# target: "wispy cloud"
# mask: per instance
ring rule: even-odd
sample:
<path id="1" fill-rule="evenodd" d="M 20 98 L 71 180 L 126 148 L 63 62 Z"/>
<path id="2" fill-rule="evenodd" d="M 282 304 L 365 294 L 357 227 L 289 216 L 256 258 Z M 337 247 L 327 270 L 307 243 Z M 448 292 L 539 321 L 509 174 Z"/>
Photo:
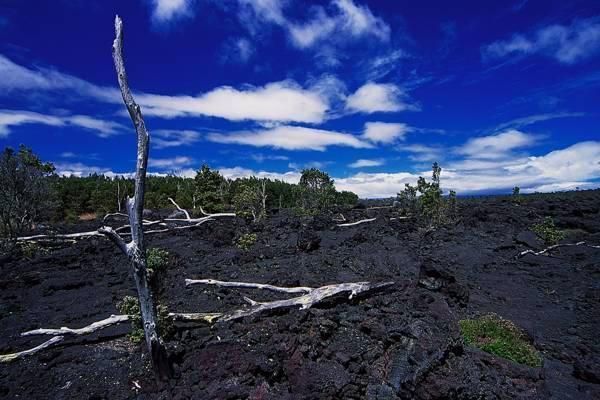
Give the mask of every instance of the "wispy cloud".
<path id="1" fill-rule="evenodd" d="M 358 90 L 347 98 L 346 108 L 350 111 L 367 113 L 382 112 L 395 112 L 414 109 L 414 106 L 405 102 L 406 94 L 397 86 L 393 84 L 381 84 L 370 82 L 360 87 Z"/>
<path id="2" fill-rule="evenodd" d="M 406 152 L 410 153 L 409 158 L 410 160 L 418 162 L 426 162 L 441 161 L 444 159 L 444 155 L 448 150 L 440 146 L 436 146 L 417 144 L 412 144 L 410 145 L 406 145 L 398 146 L 397 150 L 401 152 Z"/>
<path id="3" fill-rule="evenodd" d="M 193 15 L 193 0 L 148 0 L 152 8 L 152 19 L 154 23 L 163 24 L 170 22 L 176 19 Z"/>
<path id="4" fill-rule="evenodd" d="M 14 110 L 0 109 L 0 138 L 7 137 L 15 126 L 26 124 L 39 124 L 57 127 L 72 126 L 80 127 L 92 131 L 98 136 L 105 138 L 124 132 L 126 128 L 122 125 L 112 121 L 102 120 L 83 115 L 73 115 L 59 116 L 49 115 L 22 110 Z"/>
<path id="5" fill-rule="evenodd" d="M 456 153 L 462 155 L 473 158 L 484 159 L 501 159 L 510 155 L 512 151 L 516 149 L 530 147 L 534 145 L 542 136 L 524 133 L 517 130 L 509 130 L 498 134 L 473 138 L 469 139 L 465 144 L 456 149 Z"/>
<path id="6" fill-rule="evenodd" d="M 241 89 L 225 86 L 218 87 L 203 94 L 194 96 L 184 95 L 159 95 L 140 92 L 134 94 L 145 115 L 165 118 L 210 116 L 236 121 L 250 120 L 265 121 L 319 123 L 326 119 L 329 106 L 328 100 L 317 89 L 305 89 L 291 79 L 267 84 L 259 87 L 246 85 Z M 0 80 L 0 94 L 9 95 L 16 91 L 29 94 L 33 91 L 51 91 L 57 93 L 64 90 L 102 102 L 110 103 L 121 106 L 123 101 L 117 88 L 99 86 L 70 75 L 46 68 L 30 69 L 16 64 L 0 54 L 0 75 L 7 78 Z"/>
<path id="7" fill-rule="evenodd" d="M 288 156 L 272 154 L 268 154 L 257 153 L 249 155 L 251 159 L 258 163 L 262 163 L 266 161 L 285 161 L 290 160 Z"/>
<path id="8" fill-rule="evenodd" d="M 585 113 L 579 112 L 561 112 L 557 113 L 553 113 L 537 114 L 519 118 L 514 119 L 498 125 L 494 129 L 494 131 L 502 131 L 508 129 L 519 129 L 536 123 L 554 119 L 572 117 L 581 117 L 585 115 Z"/>
<path id="9" fill-rule="evenodd" d="M 200 133 L 192 130 L 154 130 L 152 133 L 152 138 L 151 143 L 154 148 L 159 149 L 169 148 L 171 147 L 188 146 L 193 144 L 200 140 Z"/>
<path id="10" fill-rule="evenodd" d="M 515 34 L 509 39 L 492 43 L 482 48 L 482 55 L 484 60 L 488 59 L 501 58 L 512 55 L 524 55 L 539 54 L 551 57 L 564 64 L 574 64 L 592 56 L 600 51 L 600 18 L 576 19 L 569 26 L 556 24 L 539 29 L 534 33 L 529 35 Z"/>
<path id="11" fill-rule="evenodd" d="M 368 6 L 359 4 L 352 0 L 331 0 L 328 6 L 314 5 L 308 7 L 309 18 L 301 19 L 286 16 L 285 9 L 289 2 L 280 0 L 238 0 L 240 5 L 239 18 L 242 25 L 246 27 L 250 34 L 256 36 L 264 34 L 265 24 L 278 27 L 283 30 L 290 44 L 295 48 L 313 52 L 317 65 L 321 68 L 339 67 L 347 57 L 342 50 L 348 45 L 363 40 L 373 40 L 379 43 L 386 43 L 390 42 L 391 28 L 382 18 L 374 15 Z"/>
<path id="12" fill-rule="evenodd" d="M 347 165 L 351 168 L 357 168 L 372 167 L 381 166 L 385 164 L 385 160 L 381 159 L 359 159 L 354 162 Z"/>
<path id="13" fill-rule="evenodd" d="M 189 157 L 185 156 L 178 156 L 170 158 L 150 158 L 148 161 L 148 166 L 153 167 L 159 169 L 165 169 L 174 170 L 194 164 L 195 160 Z"/>
<path id="14" fill-rule="evenodd" d="M 411 129 L 409 126 L 403 123 L 368 122 L 365 125 L 365 130 L 362 136 L 364 139 L 376 143 L 380 143 L 387 144 L 395 142 L 397 140 L 403 140 L 405 136 Z"/>
<path id="15" fill-rule="evenodd" d="M 223 47 L 221 61 L 225 63 L 229 62 L 232 63 L 238 63 L 245 64 L 251 59 L 255 52 L 255 47 L 249 39 L 245 38 L 235 38 L 226 42 Z"/>
<path id="16" fill-rule="evenodd" d="M 258 147 L 269 147 L 290 150 L 308 150 L 325 151 L 328 146 L 343 146 L 355 148 L 372 148 L 373 145 L 351 134 L 325 130 L 294 126 L 284 125 L 265 130 L 236 132 L 228 134 L 213 133 L 207 134 L 207 140 L 219 143 L 248 145 Z"/>

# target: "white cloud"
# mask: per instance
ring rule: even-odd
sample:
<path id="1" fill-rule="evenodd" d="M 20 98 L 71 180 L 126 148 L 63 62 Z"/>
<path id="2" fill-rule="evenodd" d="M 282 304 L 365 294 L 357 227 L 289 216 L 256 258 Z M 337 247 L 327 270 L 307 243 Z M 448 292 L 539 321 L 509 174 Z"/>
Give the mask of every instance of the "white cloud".
<path id="1" fill-rule="evenodd" d="M 200 138 L 200 133 L 192 130 L 155 130 L 151 132 L 151 143 L 154 148 L 159 149 L 182 146 L 188 146 L 197 142 Z"/>
<path id="2" fill-rule="evenodd" d="M 367 37 L 372 37 L 380 41 L 389 42 L 391 28 L 381 18 L 374 16 L 368 7 L 355 4 L 353 0 L 333 0 L 330 7 L 315 6 L 311 7 L 312 15 L 308 21 L 294 21 L 286 17 L 283 12 L 284 2 L 277 0 L 238 0 L 241 6 L 240 21 L 254 34 L 260 31 L 256 19 L 260 22 L 267 22 L 281 27 L 288 35 L 292 44 L 301 49 L 317 47 L 317 43 L 321 49 L 326 43 L 337 43 Z"/>
<path id="3" fill-rule="evenodd" d="M 56 174 L 64 176 L 68 176 L 85 177 L 91 174 L 101 174 L 111 178 L 118 176 L 132 177 L 135 175 L 132 173 L 117 173 L 106 167 L 92 166 L 77 162 L 72 163 L 66 162 L 53 162 L 56 169 Z"/>
<path id="4" fill-rule="evenodd" d="M 384 165 L 385 161 L 382 159 L 359 159 L 354 162 L 348 165 L 351 169 L 352 168 L 375 167 Z"/>
<path id="5" fill-rule="evenodd" d="M 398 151 L 411 153 L 409 159 L 419 162 L 426 162 L 441 161 L 444 157 L 445 149 L 439 146 L 429 146 L 418 144 L 411 145 L 404 145 L 397 148 Z"/>
<path id="6" fill-rule="evenodd" d="M 353 135 L 345 133 L 295 126 L 291 126 L 283 125 L 268 129 L 256 131 L 244 131 L 227 134 L 214 133 L 208 134 L 207 139 L 214 142 L 229 144 L 239 144 L 260 147 L 270 147 L 289 150 L 308 150 L 325 151 L 328 146 L 345 146 L 355 148 L 373 148 L 371 144 L 360 139 Z"/>
<path id="7" fill-rule="evenodd" d="M 542 156 L 534 157 L 522 157 L 497 163 L 493 162 L 454 164 L 442 170 L 441 183 L 444 190 L 455 190 L 460 194 L 496 191 L 504 191 L 508 193 L 512 187 L 519 186 L 523 192 L 565 190 L 575 189 L 577 187 L 584 188 L 599 187 L 600 169 L 600 141 L 589 141 L 578 143 L 564 149 L 556 150 Z M 406 172 L 384 173 L 360 173 L 347 178 L 335 178 L 336 186 L 339 190 L 350 190 L 362 197 L 391 197 L 403 189 L 405 183 L 414 184 L 419 175 L 429 177 L 431 172 L 427 170 L 417 174 Z"/>
<path id="8" fill-rule="evenodd" d="M 519 118 L 514 119 L 510 121 L 500 124 L 494 128 L 495 131 L 500 131 L 504 130 L 508 128 L 515 129 L 519 129 L 526 126 L 531 125 L 536 123 L 559 118 L 576 117 L 580 117 L 585 115 L 585 113 L 579 112 L 556 112 L 558 113 L 553 113 L 537 114 Z"/>
<path id="9" fill-rule="evenodd" d="M 266 178 L 276 180 L 281 180 L 290 183 L 298 183 L 301 177 L 301 173 L 297 171 L 290 171 L 283 173 L 272 172 L 264 171 L 255 171 L 250 169 L 239 167 L 234 167 L 232 168 L 219 168 L 218 171 L 225 177 L 230 179 L 234 179 L 253 176 L 261 178 Z"/>
<path id="10" fill-rule="evenodd" d="M 71 90 L 80 95 L 92 97 L 100 101 L 115 103 L 122 102 L 120 91 L 115 88 L 98 86 L 70 75 L 62 73 L 50 68 L 41 68 L 29 69 L 13 62 L 4 56 L 0 55 L 0 85 L 0 94 L 10 94 L 15 91 L 22 91 L 26 93 L 30 90 L 48 91 L 59 90 Z"/>
<path id="11" fill-rule="evenodd" d="M 330 161 L 309 161 L 301 164 L 292 162 L 288 163 L 288 168 L 290 168 L 294 170 L 298 170 L 314 168 L 323 170 L 324 169 L 329 165 L 334 164 L 334 162 Z"/>
<path id="12" fill-rule="evenodd" d="M 250 157 L 252 159 L 256 162 L 258 163 L 262 163 L 267 160 L 280 161 L 285 161 L 289 160 L 289 156 L 277 155 L 272 155 L 268 154 L 266 155 L 261 153 L 257 153 L 255 154 L 251 154 Z"/>
<path id="13" fill-rule="evenodd" d="M 192 15 L 192 0 L 151 0 L 153 9 L 152 14 L 152 18 L 155 22 L 162 23 L 168 22 L 176 18 Z"/>
<path id="14" fill-rule="evenodd" d="M 328 100 L 317 89 L 304 89 L 292 80 L 269 83 L 262 87 L 246 86 L 242 89 L 225 86 L 218 87 L 208 92 L 196 96 L 182 95 L 171 96 L 167 95 L 158 95 L 140 92 L 134 93 L 134 97 L 141 107 L 144 115 L 165 118 L 211 116 L 237 121 L 248 120 L 290 122 L 319 123 L 323 121 L 329 108 Z M 16 64 L 0 55 L 0 90 L 0 94 L 8 95 L 15 91 L 29 93 L 33 90 L 44 91 L 53 91 L 70 90 L 81 96 L 89 97 L 98 101 L 118 105 L 122 108 L 122 99 L 118 89 L 111 87 L 101 87 L 67 74 L 44 68 L 29 69 Z"/>
<path id="15" fill-rule="evenodd" d="M 223 52 L 221 60 L 223 62 L 241 63 L 244 64 L 248 62 L 255 52 L 255 48 L 253 44 L 246 38 L 236 38 L 228 41 L 224 44 L 222 52 Z"/>
<path id="16" fill-rule="evenodd" d="M 235 121 L 250 120 L 317 123 L 324 121 L 328 105 L 327 101 L 317 94 L 302 88 L 293 81 L 283 81 L 268 84 L 262 87 L 251 87 L 241 90 L 226 86 L 217 88 L 207 93 L 197 96 L 171 96 L 147 94 L 137 94 L 136 97 L 145 115 L 169 118 L 184 116 L 213 116 Z"/>
<path id="17" fill-rule="evenodd" d="M 195 162 L 192 158 L 184 156 L 178 156 L 171 158 L 163 158 L 159 159 L 155 158 L 149 158 L 148 162 L 148 166 L 160 169 L 167 169 L 174 170 L 191 165 Z"/>
<path id="18" fill-rule="evenodd" d="M 12 127 L 27 124 L 39 124 L 57 127 L 71 126 L 75 126 L 94 131 L 99 136 L 104 138 L 121 133 L 127 128 L 120 124 L 112 121 L 102 120 L 83 115 L 78 115 L 56 116 L 21 110 L 16 110 L 0 109 L 0 138 L 9 136 Z"/>
<path id="19" fill-rule="evenodd" d="M 364 139 L 376 143 L 381 143 L 388 144 L 398 140 L 403 140 L 406 134 L 410 129 L 407 124 L 399 123 L 371 122 L 367 122 L 365 125 L 365 130 L 362 136 Z"/>
<path id="20" fill-rule="evenodd" d="M 474 158 L 493 159 L 499 159 L 507 156 L 514 150 L 519 148 L 530 147 L 536 143 L 540 136 L 524 133 L 517 130 L 510 130 L 498 134 L 474 138 L 469 139 L 464 145 L 456 149 L 456 153 Z"/>
<path id="21" fill-rule="evenodd" d="M 569 26 L 555 24 L 537 30 L 534 34 L 527 37 L 521 34 L 515 34 L 510 40 L 498 41 L 486 46 L 482 50 L 483 58 L 500 58 L 514 54 L 541 54 L 551 57 L 564 64 L 574 64 L 590 57 L 600 51 L 600 18 L 590 18 L 573 21 Z"/>
<path id="22" fill-rule="evenodd" d="M 369 82 L 362 86 L 354 93 L 347 98 L 346 108 L 351 111 L 367 113 L 380 112 L 395 112 L 410 109 L 411 106 L 403 102 L 404 93 L 399 87 L 393 84 L 380 84 Z"/>

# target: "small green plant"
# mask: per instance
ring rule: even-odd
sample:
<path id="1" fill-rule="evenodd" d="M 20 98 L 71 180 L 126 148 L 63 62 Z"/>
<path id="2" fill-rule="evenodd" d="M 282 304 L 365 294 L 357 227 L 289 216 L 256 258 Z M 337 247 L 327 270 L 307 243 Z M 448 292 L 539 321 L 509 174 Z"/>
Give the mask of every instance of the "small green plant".
<path id="1" fill-rule="evenodd" d="M 513 203 L 518 204 L 519 204 L 523 201 L 522 200 L 520 193 L 520 188 L 517 186 L 516 185 L 513 189 L 512 194 L 512 199 Z"/>
<path id="2" fill-rule="evenodd" d="M 405 183 L 405 190 L 399 193 L 397 199 L 398 205 L 408 213 L 421 217 L 429 226 L 438 226 L 457 216 L 458 210 L 456 192 L 451 190 L 447 199 L 443 199 L 440 183 L 441 168 L 436 161 L 432 166 L 432 178 L 429 183 L 424 177 L 419 177 L 415 187 Z"/>
<path id="3" fill-rule="evenodd" d="M 465 342 L 484 351 L 515 362 L 528 365 L 534 367 L 540 367 L 542 364 L 542 358 L 533 345 L 528 340 L 524 333 L 513 322 L 506 320 L 495 314 L 487 314 L 475 319 L 467 319 L 459 321 L 460 329 Z"/>
<path id="4" fill-rule="evenodd" d="M 564 232 L 560 230 L 556 227 L 553 218 L 548 216 L 540 223 L 533 225 L 531 229 L 539 238 L 543 240 L 546 245 L 552 245 L 556 244 L 561 240 L 565 238 Z"/>
<path id="5" fill-rule="evenodd" d="M 138 298 L 131 296 L 126 296 L 117 304 L 117 308 L 121 314 L 129 315 L 132 327 L 131 332 L 127 335 L 130 341 L 135 344 L 141 343 L 145 338 L 142 322 L 141 312 Z M 175 330 L 175 327 L 166 306 L 158 305 L 157 308 L 157 320 L 159 334 L 164 338 L 168 338 L 172 336 Z"/>
<path id="6" fill-rule="evenodd" d="M 142 324 L 141 312 L 139 304 L 139 300 L 135 297 L 131 296 L 126 296 L 117 304 L 117 308 L 121 314 L 125 314 L 130 316 L 131 325 L 132 327 L 131 331 L 128 335 L 129 340 L 133 343 L 137 344 L 141 343 L 144 339 L 144 332 Z"/>
<path id="7" fill-rule="evenodd" d="M 169 260 L 169 254 L 166 250 L 158 248 L 151 248 L 146 250 L 146 258 L 147 268 L 150 275 L 157 273 L 164 270 L 168 266 Z"/>
<path id="8" fill-rule="evenodd" d="M 257 235 L 254 233 L 246 233 L 248 234 L 244 234 L 239 237 L 236 243 L 237 247 L 244 250 L 248 250 L 256 243 L 257 239 Z"/>

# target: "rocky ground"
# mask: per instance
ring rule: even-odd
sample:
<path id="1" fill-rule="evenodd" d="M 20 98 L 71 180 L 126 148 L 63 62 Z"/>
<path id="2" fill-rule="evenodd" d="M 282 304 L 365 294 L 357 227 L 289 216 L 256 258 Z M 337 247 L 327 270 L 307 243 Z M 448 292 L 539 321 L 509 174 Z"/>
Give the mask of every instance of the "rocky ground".
<path id="1" fill-rule="evenodd" d="M 528 229 L 547 214 L 568 234 L 565 242 L 585 241 L 600 245 L 600 190 L 527 197 L 522 205 L 514 205 L 509 198 L 463 199 L 459 221 L 427 234 L 406 220 L 393 220 L 394 209 L 356 209 L 343 213 L 349 221 L 377 216 L 375 222 L 340 228 L 330 217 L 300 218 L 286 212 L 271 216 L 265 224 L 252 226 L 241 220 L 222 219 L 193 230 L 147 237 L 150 246 L 165 248 L 172 254 L 170 266 L 160 277 L 159 302 L 178 312 L 227 311 L 244 306 L 243 295 L 262 301 L 283 297 L 260 291 L 196 286 L 185 288 L 184 278 L 200 278 L 267 283 L 283 286 L 313 286 L 354 281 L 395 281 L 393 286 L 355 299 L 335 298 L 309 310 L 287 310 L 214 325 L 181 330 L 168 342 L 176 377 L 165 384 L 158 384 L 152 377 L 143 345 L 132 345 L 124 335 L 131 327 L 123 324 L 9 364 L 0 364 L 0 397 L 31 399 L 388 399 L 599 399 L 600 391 L 600 250 L 583 247 L 562 248 L 551 257 L 529 255 L 514 259 L 521 250 L 544 247 Z M 0 261 L 0 354 L 4 354 L 36 346 L 45 338 L 19 338 L 20 332 L 41 327 L 80 327 L 117 313 L 115 305 L 123 296 L 136 294 L 126 258 L 108 241 L 98 238 L 40 251 L 34 256 Z M 544 358 L 541 369 L 519 365 L 463 345 L 457 321 L 492 311 L 522 327 Z M 247 252 L 233 244 L 241 232 L 256 232 L 259 241 Z M 76 232 L 100 226 L 99 221 L 61 228 Z"/>

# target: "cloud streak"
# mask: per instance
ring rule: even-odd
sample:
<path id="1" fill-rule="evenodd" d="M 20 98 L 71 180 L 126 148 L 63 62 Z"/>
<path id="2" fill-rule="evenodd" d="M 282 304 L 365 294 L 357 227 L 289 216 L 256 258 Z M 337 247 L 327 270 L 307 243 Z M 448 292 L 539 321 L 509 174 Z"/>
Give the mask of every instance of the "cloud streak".
<path id="1" fill-rule="evenodd" d="M 578 63 L 600 52 L 600 18 L 574 20 L 569 26 L 556 24 L 539 29 L 531 35 L 515 34 L 509 39 L 494 42 L 482 48 L 482 56 L 484 60 L 502 58 L 513 55 L 530 55 L 537 54 L 553 58 L 560 63 L 569 65 Z"/>
<path id="2" fill-rule="evenodd" d="M 57 116 L 44 114 L 22 110 L 14 110 L 0 109 L 0 138 L 8 137 L 14 127 L 26 124 L 38 124 L 59 127 L 74 126 L 86 129 L 92 131 L 98 136 L 104 138 L 119 134 L 124 132 L 126 128 L 121 124 L 111 121 L 102 120 L 84 115 L 75 115 Z"/>
<path id="3" fill-rule="evenodd" d="M 307 150 L 324 151 L 330 146 L 343 146 L 361 149 L 372 148 L 373 145 L 351 134 L 325 130 L 294 126 L 284 125 L 265 130 L 236 132 L 228 134 L 213 133 L 207 134 L 207 140 L 218 143 L 247 145 L 257 147 L 270 147 L 278 149 L 293 150 Z"/>

